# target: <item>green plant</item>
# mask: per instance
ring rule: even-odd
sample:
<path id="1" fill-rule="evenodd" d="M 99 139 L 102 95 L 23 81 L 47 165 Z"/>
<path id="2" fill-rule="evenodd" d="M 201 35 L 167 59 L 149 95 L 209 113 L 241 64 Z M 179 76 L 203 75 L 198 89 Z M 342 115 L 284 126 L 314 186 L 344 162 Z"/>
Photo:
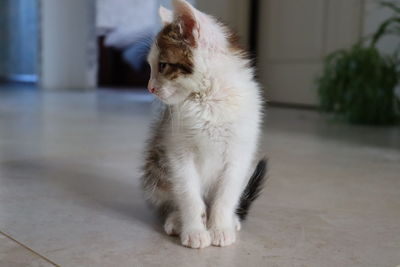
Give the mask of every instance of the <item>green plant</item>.
<path id="1" fill-rule="evenodd" d="M 382 37 L 388 34 L 395 34 L 400 36 L 400 6 L 390 2 L 382 2 L 381 5 L 389 8 L 394 11 L 394 15 L 382 23 L 376 32 L 369 38 L 356 44 L 350 48 L 337 51 L 329 55 L 324 62 L 324 68 L 322 76 L 317 81 L 319 97 L 322 111 L 331 113 L 352 123 L 373 124 L 392 124 L 398 121 L 400 113 L 400 102 L 395 92 L 396 87 L 399 83 L 400 79 L 400 75 L 399 68 L 400 64 L 399 49 L 392 55 L 382 55 L 377 48 L 377 44 Z M 367 45 L 366 40 L 371 42 Z"/>

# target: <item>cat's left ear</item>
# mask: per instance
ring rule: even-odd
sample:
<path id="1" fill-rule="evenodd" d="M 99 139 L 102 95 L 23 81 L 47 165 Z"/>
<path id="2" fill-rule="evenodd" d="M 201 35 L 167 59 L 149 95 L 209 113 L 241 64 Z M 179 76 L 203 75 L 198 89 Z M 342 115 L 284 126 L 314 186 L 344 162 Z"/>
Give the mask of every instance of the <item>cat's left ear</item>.
<path id="1" fill-rule="evenodd" d="M 199 36 L 199 26 L 196 18 L 195 11 L 194 7 L 185 0 L 173 0 L 174 14 L 174 20 L 177 21 L 180 27 L 181 33 L 186 41 L 192 46 L 195 47 Z"/>
<path id="2" fill-rule="evenodd" d="M 162 25 L 165 26 L 171 23 L 172 23 L 173 19 L 173 15 L 172 11 L 162 6 L 160 6 L 159 10 L 159 14 L 161 21 Z"/>

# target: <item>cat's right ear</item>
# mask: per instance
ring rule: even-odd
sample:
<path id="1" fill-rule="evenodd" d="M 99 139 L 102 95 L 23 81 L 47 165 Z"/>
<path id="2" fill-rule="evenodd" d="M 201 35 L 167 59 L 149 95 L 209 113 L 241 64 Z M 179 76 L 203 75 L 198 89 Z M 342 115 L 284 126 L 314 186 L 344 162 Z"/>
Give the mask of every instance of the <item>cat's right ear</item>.
<path id="1" fill-rule="evenodd" d="M 173 15 L 172 11 L 162 6 L 160 6 L 159 10 L 159 14 L 161 21 L 162 25 L 165 26 L 171 23 L 172 23 L 173 19 Z"/>
<path id="2" fill-rule="evenodd" d="M 180 32 L 183 36 L 183 39 L 193 47 L 194 47 L 199 36 L 199 25 L 195 13 L 196 12 L 193 6 L 185 0 L 173 0 L 172 3 L 174 11 L 174 21 L 176 21 L 180 28 Z"/>

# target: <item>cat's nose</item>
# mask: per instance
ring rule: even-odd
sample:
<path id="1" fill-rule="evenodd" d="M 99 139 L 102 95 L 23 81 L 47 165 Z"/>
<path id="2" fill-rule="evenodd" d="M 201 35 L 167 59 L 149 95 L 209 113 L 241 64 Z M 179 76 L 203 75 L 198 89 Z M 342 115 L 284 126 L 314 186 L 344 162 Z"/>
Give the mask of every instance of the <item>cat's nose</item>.
<path id="1" fill-rule="evenodd" d="M 153 94 L 156 93 L 157 89 L 154 85 L 154 84 L 153 80 L 150 80 L 148 84 L 148 91 Z"/>

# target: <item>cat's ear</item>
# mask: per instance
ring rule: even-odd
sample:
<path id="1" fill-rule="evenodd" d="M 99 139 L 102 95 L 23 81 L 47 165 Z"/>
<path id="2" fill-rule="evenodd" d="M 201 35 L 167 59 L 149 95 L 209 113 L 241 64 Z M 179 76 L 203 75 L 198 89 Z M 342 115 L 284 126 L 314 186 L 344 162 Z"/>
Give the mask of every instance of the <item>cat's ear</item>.
<path id="1" fill-rule="evenodd" d="M 172 23 L 173 19 L 173 15 L 172 11 L 162 6 L 160 6 L 159 10 L 159 14 L 161 21 L 162 25 L 165 26 L 168 24 Z"/>
<path id="2" fill-rule="evenodd" d="M 172 4 L 174 8 L 174 20 L 178 22 L 182 34 L 184 38 L 190 45 L 195 46 L 199 35 L 199 31 L 198 24 L 196 19 L 194 7 L 185 0 L 173 0 Z"/>

